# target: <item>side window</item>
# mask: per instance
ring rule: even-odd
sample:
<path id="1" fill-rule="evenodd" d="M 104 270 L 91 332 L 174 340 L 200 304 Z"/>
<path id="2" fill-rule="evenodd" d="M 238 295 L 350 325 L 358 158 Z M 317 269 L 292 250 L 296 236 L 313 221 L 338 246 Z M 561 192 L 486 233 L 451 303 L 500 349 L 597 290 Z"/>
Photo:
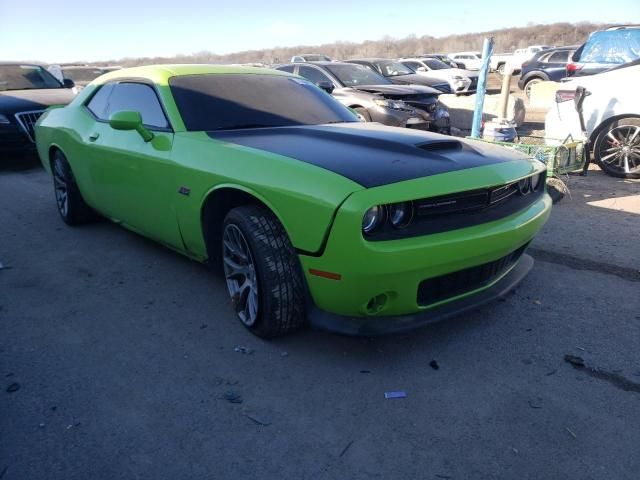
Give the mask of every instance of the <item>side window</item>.
<path id="1" fill-rule="evenodd" d="M 96 117 L 102 120 L 106 120 L 108 118 L 106 113 L 108 100 L 111 93 L 113 89 L 113 84 L 108 84 L 101 86 L 86 105 L 87 109 L 93 113 Z"/>
<path id="2" fill-rule="evenodd" d="M 568 59 L 568 52 L 566 51 L 557 51 L 559 52 L 555 52 L 548 57 L 546 61 L 550 63 L 566 63 Z"/>
<path id="3" fill-rule="evenodd" d="M 307 79 L 316 85 L 320 82 L 328 82 L 333 83 L 326 75 L 319 70 L 313 67 L 307 66 L 299 66 L 299 75 Z"/>
<path id="4" fill-rule="evenodd" d="M 107 117 L 116 112 L 121 111 L 138 111 L 141 115 L 143 120 L 143 124 L 148 127 L 165 128 L 169 126 L 157 96 L 153 88 L 148 85 L 137 83 L 119 83 L 114 85 L 113 92 L 110 97 L 107 112 Z"/>
<path id="5" fill-rule="evenodd" d="M 294 71 L 295 66 L 293 65 L 286 65 L 284 66 L 278 67 L 277 70 L 284 71 L 289 73 L 293 73 Z"/>
<path id="6" fill-rule="evenodd" d="M 411 61 L 409 62 L 404 62 L 404 65 L 407 66 L 412 69 L 415 70 L 423 65 L 419 64 L 421 63 Z"/>

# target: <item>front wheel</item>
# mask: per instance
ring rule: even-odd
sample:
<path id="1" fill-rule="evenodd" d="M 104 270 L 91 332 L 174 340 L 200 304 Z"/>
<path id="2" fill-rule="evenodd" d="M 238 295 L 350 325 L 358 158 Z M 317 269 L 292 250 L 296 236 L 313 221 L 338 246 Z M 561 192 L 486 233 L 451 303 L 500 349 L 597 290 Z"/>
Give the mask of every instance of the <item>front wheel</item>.
<path id="1" fill-rule="evenodd" d="M 504 75 L 505 71 L 505 64 L 501 64 L 497 67 L 497 71 L 500 75 Z"/>
<path id="2" fill-rule="evenodd" d="M 353 109 L 356 113 L 359 119 L 363 122 L 371 122 L 371 117 L 369 113 L 365 108 L 361 107 L 358 107 Z"/>
<path id="3" fill-rule="evenodd" d="M 285 230 L 275 215 L 265 207 L 252 205 L 233 208 L 225 218 L 222 236 L 222 258 L 225 277 L 229 293 L 237 315 L 242 324 L 253 333 L 261 337 L 269 338 L 283 335 L 301 328 L 305 322 L 305 302 L 303 278 L 296 252 L 291 243 Z"/>
<path id="4" fill-rule="evenodd" d="M 627 117 L 610 121 L 596 139 L 593 150 L 595 159 L 599 166 L 608 174 L 615 177 L 633 179 L 640 178 L 640 117 Z"/>

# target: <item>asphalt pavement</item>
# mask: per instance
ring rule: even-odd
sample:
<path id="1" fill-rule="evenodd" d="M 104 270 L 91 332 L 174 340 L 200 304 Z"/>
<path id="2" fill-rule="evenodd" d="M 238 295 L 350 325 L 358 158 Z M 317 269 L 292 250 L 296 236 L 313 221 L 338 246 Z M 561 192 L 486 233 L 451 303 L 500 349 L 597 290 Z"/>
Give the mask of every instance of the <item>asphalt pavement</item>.
<path id="1" fill-rule="evenodd" d="M 640 183 L 614 180 L 594 169 L 589 177 L 571 177 L 572 196 L 559 204 L 531 250 L 537 262 L 529 278 L 509 297 L 465 316 L 399 336 L 370 339 L 307 331 L 272 341 L 262 341 L 246 331 L 235 318 L 222 279 L 203 266 L 106 221 L 77 228 L 66 227 L 56 213 L 51 182 L 40 167 L 15 164 L 0 166 L 0 437 L 0 480 L 281 478 L 286 479 L 637 479 L 640 466 L 640 257 L 637 253 L 640 223 Z M 406 398 L 384 399 L 389 391 L 406 391 Z"/>

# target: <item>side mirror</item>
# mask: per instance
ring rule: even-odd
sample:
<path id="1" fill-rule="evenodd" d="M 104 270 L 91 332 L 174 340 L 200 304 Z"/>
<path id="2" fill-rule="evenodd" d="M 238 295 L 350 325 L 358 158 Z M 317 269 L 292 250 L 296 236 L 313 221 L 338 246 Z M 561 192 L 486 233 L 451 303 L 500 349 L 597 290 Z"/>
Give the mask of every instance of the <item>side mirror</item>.
<path id="1" fill-rule="evenodd" d="M 416 72 L 427 72 L 427 69 L 426 68 L 421 66 L 416 69 Z"/>
<path id="2" fill-rule="evenodd" d="M 63 79 L 63 84 L 64 88 L 70 89 L 75 87 L 75 83 L 72 79 L 66 78 Z"/>
<path id="3" fill-rule="evenodd" d="M 150 142 L 153 138 L 153 134 L 143 126 L 142 118 L 140 113 L 136 111 L 120 111 L 112 114 L 109 119 L 109 124 L 113 129 L 125 131 L 134 130 L 138 132 L 145 142 Z"/>
<path id="4" fill-rule="evenodd" d="M 329 94 L 333 94 L 332 93 L 335 87 L 332 82 L 326 81 L 321 81 L 316 84 L 316 85 L 323 90 Z"/>

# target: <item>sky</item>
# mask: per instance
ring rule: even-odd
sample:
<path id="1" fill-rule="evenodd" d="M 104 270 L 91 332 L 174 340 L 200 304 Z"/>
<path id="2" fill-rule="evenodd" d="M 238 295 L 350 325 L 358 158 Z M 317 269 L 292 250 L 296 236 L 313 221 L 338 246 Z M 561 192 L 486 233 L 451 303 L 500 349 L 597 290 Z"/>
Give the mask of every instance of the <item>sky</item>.
<path id="1" fill-rule="evenodd" d="M 128 0 L 93 1 L 89 0 L 0 0 L 0 60 L 37 60 L 51 63 L 77 61 L 99 61 L 129 57 L 168 56 L 206 51 L 220 54 L 279 46 L 316 45 L 342 40 L 356 42 L 379 39 L 387 35 L 400 39 L 411 34 L 441 36 L 542 23 L 590 21 L 608 23 L 640 23 L 640 0 L 536 0 L 529 2 L 498 0 L 352 0 L 321 0 L 317 1 L 291 0 Z"/>

